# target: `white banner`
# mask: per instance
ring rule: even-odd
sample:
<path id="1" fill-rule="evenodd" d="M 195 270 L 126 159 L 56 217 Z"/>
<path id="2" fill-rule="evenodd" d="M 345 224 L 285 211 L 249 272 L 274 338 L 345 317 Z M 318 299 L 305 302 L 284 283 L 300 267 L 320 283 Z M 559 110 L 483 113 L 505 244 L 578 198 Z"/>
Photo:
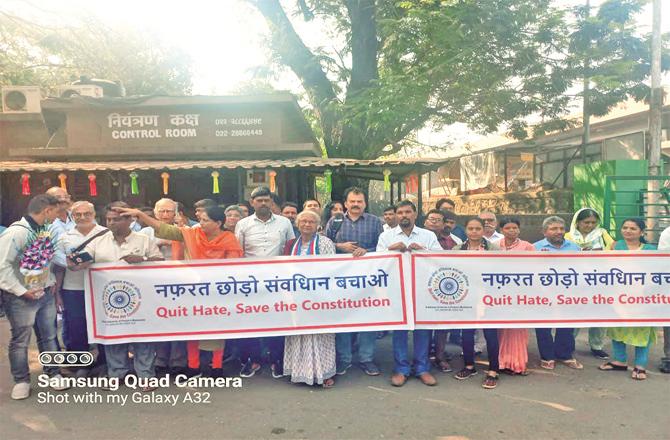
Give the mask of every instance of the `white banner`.
<path id="1" fill-rule="evenodd" d="M 281 257 L 265 259 L 206 260 L 182 262 L 167 261 L 129 266 L 124 263 L 95 264 L 88 270 L 85 295 L 89 342 L 115 343 L 151 341 L 225 339 L 279 335 L 410 329 L 411 307 L 409 289 L 404 285 L 403 266 L 407 261 L 401 254 L 373 254 L 355 259 L 349 256 Z"/>
<path id="2" fill-rule="evenodd" d="M 602 327 L 617 326 L 670 326 L 670 254 L 658 252 L 549 253 L 545 252 L 445 252 L 407 254 L 379 253 L 357 258 L 347 256 L 279 257 L 268 259 L 250 259 L 147 263 L 133 266 L 118 263 L 96 264 L 87 272 L 86 303 L 89 341 L 101 343 L 145 341 L 221 339 L 284 335 L 404 329 L 478 328 Z"/>
<path id="3" fill-rule="evenodd" d="M 670 254 L 658 252 L 604 252 L 579 253 L 507 252 L 413 254 L 411 258 L 412 290 L 415 329 L 464 328 L 524 328 L 644 326 L 670 326 Z"/>

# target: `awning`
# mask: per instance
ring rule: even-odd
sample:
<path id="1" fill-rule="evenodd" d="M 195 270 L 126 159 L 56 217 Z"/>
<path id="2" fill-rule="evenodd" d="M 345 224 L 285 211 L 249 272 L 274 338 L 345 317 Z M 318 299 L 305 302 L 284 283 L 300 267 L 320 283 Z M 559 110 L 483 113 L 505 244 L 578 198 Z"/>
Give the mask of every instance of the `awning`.
<path id="1" fill-rule="evenodd" d="M 448 160 L 435 158 L 411 159 L 384 159 L 368 160 L 306 157 L 278 160 L 217 160 L 171 161 L 106 161 L 84 162 L 64 162 L 0 161 L 0 172 L 43 172 L 66 171 L 107 171 L 176 170 L 203 169 L 277 169 L 281 168 L 290 169 L 301 169 L 316 173 L 321 173 L 327 169 L 344 173 L 348 176 L 377 180 L 383 180 L 383 170 L 390 169 L 392 179 L 405 176 L 416 172 L 421 173 L 434 170 L 445 164 Z"/>

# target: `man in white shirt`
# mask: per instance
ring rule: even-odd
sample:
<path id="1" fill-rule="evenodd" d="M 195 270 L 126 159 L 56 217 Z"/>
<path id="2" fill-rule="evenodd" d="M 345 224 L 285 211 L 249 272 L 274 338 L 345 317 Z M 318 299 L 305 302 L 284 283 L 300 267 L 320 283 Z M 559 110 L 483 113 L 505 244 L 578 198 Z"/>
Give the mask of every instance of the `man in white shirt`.
<path id="1" fill-rule="evenodd" d="M 86 246 L 84 251 L 92 256 L 94 260 L 74 266 L 70 261 L 67 266 L 73 270 L 81 270 L 87 268 L 93 262 L 99 263 L 124 261 L 129 264 L 134 264 L 149 261 L 160 261 L 164 259 L 158 248 L 146 235 L 140 234 L 131 230 L 132 217 L 128 215 L 121 215 L 114 208 L 128 208 L 127 204 L 123 202 L 113 202 L 105 207 L 105 218 L 107 227 L 111 232 L 95 239 Z M 108 344 L 104 346 L 109 376 L 121 379 L 130 372 L 129 355 L 130 344 Z M 133 344 L 133 360 L 135 372 L 139 378 L 154 377 L 155 344 L 147 342 Z M 141 391 L 153 391 L 154 387 L 143 387 Z"/>
<path id="2" fill-rule="evenodd" d="M 484 238 L 491 243 L 497 242 L 505 236 L 497 231 L 498 223 L 495 213 L 488 211 L 482 211 L 478 216 L 484 223 Z"/>
<path id="3" fill-rule="evenodd" d="M 664 327 L 664 356 L 661 360 L 661 364 L 660 371 L 667 374 L 670 374 L 670 327 Z M 657 249 L 664 251 L 670 251 L 670 226 L 661 233 Z"/>
<path id="4" fill-rule="evenodd" d="M 398 226 L 380 234 L 376 251 L 393 251 L 406 252 L 429 251 L 441 251 L 442 247 L 438 242 L 436 233 L 416 226 L 417 212 L 416 206 L 411 201 L 403 200 L 397 204 L 395 212 L 398 222 Z M 431 336 L 431 330 L 413 330 L 414 346 L 414 367 L 416 376 L 424 385 L 435 386 L 438 382 L 430 372 L 429 352 Z M 398 387 L 404 386 L 411 371 L 411 363 L 408 356 L 408 330 L 394 330 L 393 335 L 394 367 L 394 373 L 391 379 L 391 384 Z"/>
<path id="5" fill-rule="evenodd" d="M 258 187 L 251 194 L 251 203 L 255 211 L 253 214 L 240 220 L 236 225 L 235 234 L 244 252 L 244 257 L 270 257 L 282 255 L 285 243 L 295 237 L 291 222 L 286 218 L 272 213 L 273 194 L 268 187 Z M 240 377 L 252 377 L 261 367 L 260 361 L 261 355 L 260 338 L 246 338 L 239 341 L 240 349 L 240 359 L 243 364 Z M 274 378 L 283 378 L 283 365 L 284 337 L 266 337 L 270 352 L 272 374 Z"/>
<path id="6" fill-rule="evenodd" d="M 166 198 L 162 198 L 155 203 L 154 210 L 154 215 L 157 220 L 170 225 L 174 225 L 177 212 L 177 204 L 172 199 Z M 166 260 L 170 260 L 172 257 L 172 241 L 170 240 L 156 239 L 154 228 L 148 226 L 143 228 L 139 231 L 140 233 L 148 236 L 157 246 Z"/>
<path id="7" fill-rule="evenodd" d="M 387 231 L 387 230 L 395 228 L 398 224 L 395 212 L 395 206 L 391 205 L 384 210 L 383 215 L 383 231 Z"/>

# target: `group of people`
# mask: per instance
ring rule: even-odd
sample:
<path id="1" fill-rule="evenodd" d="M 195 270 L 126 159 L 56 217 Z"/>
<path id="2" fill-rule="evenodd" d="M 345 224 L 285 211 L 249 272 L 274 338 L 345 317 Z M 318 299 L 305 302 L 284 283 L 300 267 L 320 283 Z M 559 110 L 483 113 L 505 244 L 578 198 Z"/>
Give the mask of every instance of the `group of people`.
<path id="1" fill-rule="evenodd" d="M 72 202 L 66 190 L 56 187 L 30 200 L 26 215 L 0 233 L 0 285 L 3 308 L 11 326 L 9 357 L 14 383 L 12 399 L 26 399 L 30 394 L 28 347 L 34 329 L 40 352 L 60 350 L 56 321 L 57 312 L 63 312 L 62 340 L 67 351 L 89 351 L 84 296 L 84 270 L 93 263 L 120 262 L 135 264 L 147 261 L 258 257 L 351 254 L 356 258 L 370 252 L 487 251 L 618 251 L 655 249 L 644 241 L 645 223 L 633 217 L 621 223 L 621 241 L 614 241 L 600 225 L 600 215 L 589 207 L 577 211 L 568 230 L 562 217 L 550 216 L 542 224 L 544 239 L 532 244 L 521 239 L 521 222 L 513 217 L 498 220 L 493 212 L 485 211 L 459 225 L 453 200 L 443 199 L 421 219 L 414 203 L 406 199 L 386 209 L 381 218 L 366 212 L 366 193 L 356 186 L 346 190 L 341 201 L 334 201 L 323 207 L 315 198 L 305 201 L 302 208 L 291 202 L 282 203 L 266 186 L 254 189 L 249 200 L 223 208 L 208 198 L 194 204 L 196 221 L 189 219 L 182 204 L 164 197 L 152 208 L 135 209 L 120 201 L 106 205 L 98 223 L 94 205 L 86 201 Z M 240 377 L 252 378 L 266 361 L 274 378 L 290 377 L 292 382 L 333 388 L 336 375 L 345 375 L 355 362 L 370 377 L 382 374 L 375 360 L 378 332 L 362 332 L 219 340 L 99 345 L 96 361 L 91 367 L 67 372 L 79 376 L 101 373 L 118 379 L 132 373 L 143 379 L 165 374 L 220 375 L 225 361 L 240 359 Z M 448 341 L 462 345 L 463 366 L 453 377 L 463 381 L 477 374 L 474 358 L 485 340 L 489 363 L 482 386 L 489 389 L 497 387 L 500 372 L 527 375 L 529 330 L 523 329 L 414 330 L 412 354 L 408 353 L 408 331 L 394 331 L 392 337 L 394 366 L 390 384 L 400 387 L 413 375 L 429 387 L 438 384 L 431 367 L 445 374 L 453 371 L 445 348 Z M 589 342 L 593 356 L 608 361 L 599 367 L 602 371 L 627 371 L 626 345 L 635 346 L 632 378 L 645 380 L 649 348 L 656 338 L 655 328 L 589 328 Z M 574 356 L 577 329 L 562 328 L 556 329 L 535 329 L 542 367 L 553 371 L 557 363 L 576 370 L 584 367 Z M 42 283 L 27 286 L 20 270 L 22 254 L 31 238 L 42 237 L 55 248 Z M 670 374 L 670 333 L 666 327 L 662 371 Z M 662 233 L 659 249 L 670 250 L 670 227 Z M 58 368 L 46 365 L 43 372 L 52 377 L 62 374 Z M 604 348 L 605 336 L 612 340 L 612 360 Z M 144 386 L 143 391 L 152 391 L 154 387 Z"/>

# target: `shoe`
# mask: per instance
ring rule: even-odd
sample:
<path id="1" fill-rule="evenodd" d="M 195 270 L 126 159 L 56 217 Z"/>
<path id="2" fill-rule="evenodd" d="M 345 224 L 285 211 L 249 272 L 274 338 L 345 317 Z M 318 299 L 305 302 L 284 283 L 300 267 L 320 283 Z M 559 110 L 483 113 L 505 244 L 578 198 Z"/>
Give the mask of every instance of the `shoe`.
<path id="1" fill-rule="evenodd" d="M 469 378 L 477 374 L 477 370 L 474 368 L 470 369 L 468 368 L 464 368 L 458 372 L 454 377 L 455 378 L 459 380 L 464 380 Z"/>
<path id="2" fill-rule="evenodd" d="M 405 384 L 407 380 L 407 376 L 401 373 L 394 373 L 391 378 L 391 384 L 396 387 L 400 387 L 404 385 Z"/>
<path id="3" fill-rule="evenodd" d="M 283 366 L 282 362 L 278 362 L 271 365 L 272 378 L 279 379 L 283 377 L 284 377 Z"/>
<path id="4" fill-rule="evenodd" d="M 154 391 L 159 388 L 156 386 L 144 386 L 142 387 L 141 388 L 141 392 L 150 392 Z"/>
<path id="5" fill-rule="evenodd" d="M 53 390 L 58 391 L 62 391 L 66 390 L 70 388 L 69 384 L 68 386 L 63 380 L 64 378 L 61 374 L 57 374 L 53 376 L 50 379 L 56 379 L 55 384 L 50 385 Z M 51 384 L 51 380 L 50 381 Z"/>
<path id="6" fill-rule="evenodd" d="M 381 374 L 381 372 L 379 368 L 373 363 L 375 362 L 361 362 L 359 365 L 367 375 L 372 376 L 377 376 Z"/>
<path id="7" fill-rule="evenodd" d="M 601 349 L 591 349 L 591 352 L 593 356 L 597 358 L 602 360 L 606 360 L 610 357 L 608 353 Z"/>
<path id="8" fill-rule="evenodd" d="M 243 365 L 243 366 L 240 372 L 240 377 L 248 378 L 254 376 L 256 372 L 260 370 L 261 366 L 258 364 L 254 363 L 250 360 Z"/>
<path id="9" fill-rule="evenodd" d="M 440 369 L 441 372 L 446 373 L 451 372 L 453 371 L 449 363 L 445 360 L 443 360 L 435 363 L 436 367 Z"/>
<path id="10" fill-rule="evenodd" d="M 425 385 L 429 386 L 433 386 L 437 385 L 437 381 L 433 375 L 429 372 L 425 372 L 421 374 L 416 377 Z"/>
<path id="11" fill-rule="evenodd" d="M 483 388 L 488 389 L 493 389 L 497 387 L 497 385 L 499 377 L 498 375 L 494 376 L 490 375 L 487 375 L 482 385 Z"/>
<path id="12" fill-rule="evenodd" d="M 30 383 L 26 382 L 20 382 L 15 384 L 12 390 L 11 394 L 11 398 L 15 400 L 20 400 L 27 399 L 30 395 L 31 390 Z"/>
<path id="13" fill-rule="evenodd" d="M 352 366 L 351 363 L 346 363 L 348 364 L 339 364 L 336 369 L 336 374 L 340 376 L 346 374 L 347 370 Z"/>

